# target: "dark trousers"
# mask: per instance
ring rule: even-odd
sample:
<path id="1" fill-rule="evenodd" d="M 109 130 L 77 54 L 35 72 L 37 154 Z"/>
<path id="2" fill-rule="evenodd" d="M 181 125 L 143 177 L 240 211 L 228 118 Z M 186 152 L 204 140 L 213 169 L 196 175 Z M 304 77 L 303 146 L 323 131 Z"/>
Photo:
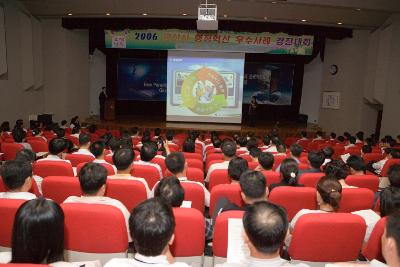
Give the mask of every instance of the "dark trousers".
<path id="1" fill-rule="evenodd" d="M 103 120 L 104 120 L 104 111 L 105 109 L 104 104 L 100 104 L 100 119 Z"/>
<path id="2" fill-rule="evenodd" d="M 249 114 L 249 126 L 253 127 L 255 126 L 256 118 L 256 114 Z"/>

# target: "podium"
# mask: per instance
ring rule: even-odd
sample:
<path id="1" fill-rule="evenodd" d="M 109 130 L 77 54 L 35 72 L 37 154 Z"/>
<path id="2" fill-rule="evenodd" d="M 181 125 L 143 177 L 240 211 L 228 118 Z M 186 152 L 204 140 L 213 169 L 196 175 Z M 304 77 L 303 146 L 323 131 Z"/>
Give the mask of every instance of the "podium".
<path id="1" fill-rule="evenodd" d="M 111 121 L 115 120 L 115 99 L 111 98 L 110 99 L 106 99 L 105 103 L 104 112 L 104 119 L 107 121 Z"/>

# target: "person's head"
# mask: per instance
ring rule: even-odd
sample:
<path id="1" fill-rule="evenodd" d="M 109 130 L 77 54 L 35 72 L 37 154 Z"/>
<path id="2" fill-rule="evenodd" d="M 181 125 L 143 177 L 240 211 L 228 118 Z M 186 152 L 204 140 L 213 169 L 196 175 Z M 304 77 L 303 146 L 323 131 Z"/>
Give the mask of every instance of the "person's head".
<path id="1" fill-rule="evenodd" d="M 224 156 L 225 160 L 230 159 L 235 156 L 236 152 L 236 143 L 231 140 L 225 140 L 222 144 L 221 149 Z"/>
<path id="2" fill-rule="evenodd" d="M 89 148 L 90 144 L 90 135 L 85 133 L 81 133 L 79 136 L 79 144 L 81 148 Z"/>
<path id="3" fill-rule="evenodd" d="M 26 132 L 21 128 L 14 128 L 12 132 L 12 136 L 13 136 L 15 142 L 18 143 L 22 143 L 24 140 L 26 136 Z"/>
<path id="4" fill-rule="evenodd" d="M 346 139 L 349 139 L 351 136 L 352 135 L 348 132 L 344 132 L 343 135 Z"/>
<path id="5" fill-rule="evenodd" d="M 345 140 L 344 136 L 338 136 L 337 140 L 341 143 L 343 143 Z"/>
<path id="6" fill-rule="evenodd" d="M 32 166 L 30 162 L 26 161 L 12 160 L 13 161 L 8 161 L 3 164 L 1 168 L 1 174 L 4 184 L 9 191 L 18 192 L 27 192 L 31 189 L 32 185 Z"/>
<path id="7" fill-rule="evenodd" d="M 263 142 L 265 146 L 269 146 L 271 142 L 271 140 L 269 136 L 267 135 L 266 134 L 263 138 Z"/>
<path id="8" fill-rule="evenodd" d="M 363 153 L 361 154 L 372 153 L 372 147 L 369 145 L 363 145 L 362 148 L 361 152 Z"/>
<path id="9" fill-rule="evenodd" d="M 278 139 L 280 138 L 276 136 L 272 136 L 271 141 L 273 145 L 277 146 L 282 143 L 280 139 Z"/>
<path id="10" fill-rule="evenodd" d="M 300 157 L 302 152 L 303 152 L 303 148 L 298 144 L 295 143 L 290 146 L 290 151 L 292 156 L 298 158 Z"/>
<path id="11" fill-rule="evenodd" d="M 34 163 L 36 159 L 36 155 L 32 150 L 28 149 L 23 149 L 19 151 L 16 154 L 15 160 L 20 161 L 25 161 L 30 163 Z"/>
<path id="12" fill-rule="evenodd" d="M 274 157 L 271 153 L 267 152 L 263 152 L 259 155 L 258 160 L 258 161 L 261 166 L 264 170 L 272 170 L 274 163 Z"/>
<path id="13" fill-rule="evenodd" d="M 106 87 L 103 86 L 102 88 L 102 92 L 104 92 L 105 94 L 106 90 Z"/>
<path id="14" fill-rule="evenodd" d="M 267 199 L 268 193 L 266 187 L 266 178 L 261 172 L 252 170 L 248 170 L 243 172 L 240 178 L 241 195 L 243 200 L 246 204 L 252 204 L 258 201 L 262 201 Z"/>
<path id="15" fill-rule="evenodd" d="M 93 196 L 104 196 L 106 188 L 107 172 L 105 167 L 97 163 L 86 163 L 80 171 L 78 175 L 81 189 L 84 195 Z"/>
<path id="16" fill-rule="evenodd" d="M 332 139 L 336 139 L 336 133 L 332 132 L 330 134 L 330 138 Z"/>
<path id="17" fill-rule="evenodd" d="M 49 264 L 54 262 L 63 261 L 64 245 L 64 214 L 60 206 L 53 201 L 42 198 L 38 198 L 26 202 L 20 206 L 16 213 L 13 226 L 12 239 L 12 256 L 11 263 Z"/>
<path id="18" fill-rule="evenodd" d="M 250 148 L 249 152 L 250 156 L 254 159 L 258 159 L 259 155 L 262 153 L 261 149 L 260 149 L 257 147 L 253 147 L 251 148 Z"/>
<path id="19" fill-rule="evenodd" d="M 284 182 L 290 185 L 296 185 L 297 183 L 298 169 L 298 165 L 296 161 L 294 159 L 290 158 L 285 158 L 281 163 L 280 167 L 280 171 L 283 183 Z"/>
<path id="20" fill-rule="evenodd" d="M 80 134 L 80 128 L 78 127 L 73 127 L 72 131 L 71 129 L 71 134 Z"/>
<path id="21" fill-rule="evenodd" d="M 102 158 L 104 157 L 105 149 L 105 143 L 102 141 L 95 141 L 95 142 L 91 144 L 89 148 L 90 152 L 94 155 L 96 159 L 98 158 Z"/>
<path id="22" fill-rule="evenodd" d="M 180 174 L 184 175 L 186 174 L 187 164 L 184 157 L 183 153 L 179 152 L 171 152 L 165 159 L 165 163 L 167 168 L 172 174 L 176 175 L 180 175 Z"/>
<path id="23" fill-rule="evenodd" d="M 400 157 L 400 151 L 397 149 L 392 148 L 391 150 L 390 148 L 390 154 L 391 158 L 395 159 L 399 159 Z"/>
<path id="24" fill-rule="evenodd" d="M 61 122 L 61 126 L 66 126 L 67 122 L 66 120 L 62 120 Z"/>
<path id="25" fill-rule="evenodd" d="M 326 146 L 328 147 L 324 147 L 322 150 L 323 155 L 324 154 L 325 159 L 332 159 L 332 157 L 334 154 L 334 149 L 330 146 Z"/>
<path id="26" fill-rule="evenodd" d="M 10 130 L 10 125 L 9 121 L 4 121 L 0 126 L 0 131 L 3 132 L 9 132 Z"/>
<path id="27" fill-rule="evenodd" d="M 323 136 L 323 135 L 322 131 L 318 131 L 317 130 L 316 135 L 318 138 L 322 138 Z"/>
<path id="28" fill-rule="evenodd" d="M 92 124 L 88 126 L 88 131 L 91 135 L 92 134 L 96 133 L 97 129 L 97 126 L 94 124 Z"/>
<path id="29" fill-rule="evenodd" d="M 381 239 L 382 254 L 388 266 L 399 266 L 400 262 L 400 213 L 397 212 L 387 217 L 387 220 L 385 229 Z"/>
<path id="30" fill-rule="evenodd" d="M 356 136 L 358 140 L 363 141 L 364 139 L 364 132 L 360 131 L 356 133 Z"/>
<path id="31" fill-rule="evenodd" d="M 400 189 L 400 164 L 396 164 L 391 166 L 390 167 L 387 173 L 388 178 L 390 182 L 390 186 L 392 187 L 396 187 Z"/>
<path id="32" fill-rule="evenodd" d="M 185 152 L 191 153 L 195 153 L 195 142 L 191 139 L 186 139 L 183 144 L 182 147 L 182 151 Z"/>
<path id="33" fill-rule="evenodd" d="M 220 148 L 222 144 L 221 140 L 217 137 L 213 138 L 212 139 L 212 143 L 214 148 Z"/>
<path id="34" fill-rule="evenodd" d="M 363 159 L 359 156 L 355 155 L 351 155 L 347 160 L 346 162 L 349 168 L 351 174 L 362 173 L 364 173 L 366 169 L 366 167 Z"/>
<path id="35" fill-rule="evenodd" d="M 308 159 L 312 168 L 316 169 L 320 169 L 321 165 L 323 164 L 325 160 L 325 156 L 324 155 L 322 152 L 316 152 L 312 151 L 308 153 Z"/>
<path id="36" fill-rule="evenodd" d="M 229 161 L 228 170 L 228 174 L 230 178 L 234 181 L 239 181 L 240 178 L 242 174 L 243 173 L 247 170 L 248 170 L 248 161 L 240 157 L 234 157 Z"/>
<path id="37" fill-rule="evenodd" d="M 115 165 L 118 171 L 130 170 L 133 162 L 134 160 L 134 153 L 132 149 L 122 148 L 123 149 L 119 149 L 115 152 L 114 153 L 112 157 L 114 165 Z"/>
<path id="38" fill-rule="evenodd" d="M 324 172 L 326 176 L 334 177 L 338 180 L 342 180 L 346 178 L 349 172 L 348 166 L 341 160 L 332 160 L 325 165 Z"/>
<path id="39" fill-rule="evenodd" d="M 159 256 L 167 253 L 168 249 L 168 245 L 172 245 L 174 238 L 175 221 L 171 206 L 159 198 L 153 198 L 143 202 L 134 208 L 129 219 L 129 228 L 134 244 L 135 250 L 140 254 L 146 256 Z"/>
<path id="40" fill-rule="evenodd" d="M 173 141 L 174 135 L 172 131 L 167 131 L 165 136 L 167 141 Z"/>
<path id="41" fill-rule="evenodd" d="M 61 128 L 56 128 L 53 130 L 57 137 L 58 138 L 64 138 L 65 136 L 65 134 L 66 130 Z"/>
<path id="42" fill-rule="evenodd" d="M 279 153 L 286 153 L 286 146 L 282 143 L 280 143 L 276 145 L 277 151 Z"/>
<path id="43" fill-rule="evenodd" d="M 14 129 L 15 128 L 23 128 L 24 123 L 22 119 L 17 119 L 15 125 Z"/>
<path id="44" fill-rule="evenodd" d="M 356 138 L 354 136 L 350 136 L 348 139 L 350 144 L 355 144 L 356 142 Z"/>
<path id="45" fill-rule="evenodd" d="M 301 137 L 303 138 L 307 138 L 307 132 L 305 131 L 301 131 Z"/>
<path id="46" fill-rule="evenodd" d="M 141 148 L 140 153 L 140 157 L 142 161 L 144 161 L 148 162 L 152 160 L 157 154 L 157 147 L 154 143 L 150 142 L 148 143 L 144 143 L 142 147 Z"/>
<path id="47" fill-rule="evenodd" d="M 70 124 L 75 124 L 79 122 L 79 117 L 77 116 L 75 116 L 71 119 Z"/>
<path id="48" fill-rule="evenodd" d="M 245 232 L 244 239 L 245 242 L 248 246 L 250 251 L 250 255 L 252 255 L 260 253 L 268 255 L 278 255 L 281 247 L 286 237 L 289 223 L 287 215 L 285 210 L 279 206 L 265 201 L 261 201 L 249 206 L 246 210 L 243 217 L 243 224 Z"/>
<path id="49" fill-rule="evenodd" d="M 67 145 L 65 139 L 61 138 L 55 138 L 51 140 L 49 144 L 49 153 L 53 155 L 59 155 L 65 150 Z"/>
<path id="50" fill-rule="evenodd" d="M 247 138 L 242 136 L 243 137 L 239 137 L 237 141 L 238 145 L 241 147 L 246 147 L 247 143 Z"/>
<path id="51" fill-rule="evenodd" d="M 163 200 L 169 205 L 173 207 L 179 207 L 181 206 L 184 199 L 184 190 L 180 183 L 179 179 L 174 176 L 170 176 L 172 177 L 166 177 L 161 180 L 157 185 L 154 192 L 154 196 L 157 197 L 161 198 Z"/>
<path id="52" fill-rule="evenodd" d="M 326 210 L 329 211 L 336 211 L 339 209 L 341 197 L 342 197 L 342 187 L 338 180 L 333 177 L 325 176 L 323 176 L 319 181 L 317 185 L 317 203 L 319 207 L 320 208 L 326 206 L 332 210 Z"/>
<path id="53" fill-rule="evenodd" d="M 156 136 L 160 136 L 161 132 L 161 129 L 159 128 L 155 128 L 154 131 L 154 135 Z"/>
<path id="54" fill-rule="evenodd" d="M 114 153 L 119 149 L 121 148 L 121 144 L 120 140 L 114 137 L 112 137 L 109 141 L 108 143 L 109 147 L 113 152 Z"/>

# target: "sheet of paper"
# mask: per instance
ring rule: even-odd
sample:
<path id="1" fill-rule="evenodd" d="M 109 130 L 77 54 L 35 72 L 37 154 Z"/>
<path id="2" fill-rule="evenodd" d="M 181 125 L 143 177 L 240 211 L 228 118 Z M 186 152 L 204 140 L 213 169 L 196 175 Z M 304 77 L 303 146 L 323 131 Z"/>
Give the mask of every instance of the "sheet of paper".
<path id="1" fill-rule="evenodd" d="M 36 155 L 37 157 L 41 157 L 48 154 L 48 152 L 37 152 Z"/>
<path id="2" fill-rule="evenodd" d="M 244 242 L 243 235 L 244 230 L 242 220 L 243 219 L 231 218 L 228 221 L 228 235 L 227 262 L 231 264 L 246 264 L 246 258 L 248 258 L 250 254 L 249 250 L 247 246 Z"/>
<path id="3" fill-rule="evenodd" d="M 341 159 L 346 163 L 348 158 L 350 157 L 350 154 L 348 153 L 346 154 L 341 155 Z"/>
<path id="4" fill-rule="evenodd" d="M 181 205 L 181 208 L 191 208 L 192 204 L 192 202 L 190 201 L 183 201 Z"/>

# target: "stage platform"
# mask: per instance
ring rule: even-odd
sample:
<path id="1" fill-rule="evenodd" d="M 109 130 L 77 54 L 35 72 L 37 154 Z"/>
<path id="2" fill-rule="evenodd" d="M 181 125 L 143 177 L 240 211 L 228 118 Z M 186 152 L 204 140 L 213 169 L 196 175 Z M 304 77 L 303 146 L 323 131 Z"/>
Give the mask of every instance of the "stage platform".
<path id="1" fill-rule="evenodd" d="M 85 123 L 90 124 L 95 123 L 100 128 L 104 128 L 110 130 L 121 130 L 125 129 L 128 130 L 133 127 L 138 127 L 142 131 L 145 129 L 153 130 L 156 128 L 160 128 L 164 131 L 171 130 L 175 132 L 175 133 L 186 132 L 190 130 L 196 130 L 202 133 L 213 131 L 216 131 L 222 134 L 238 133 L 242 135 L 246 134 L 249 132 L 254 132 L 256 136 L 262 136 L 268 133 L 274 132 L 281 138 L 285 138 L 289 136 L 297 135 L 304 130 L 310 133 L 315 133 L 318 129 L 317 125 L 306 125 L 296 122 L 285 121 L 279 122 L 275 122 L 259 121 L 256 123 L 256 127 L 251 127 L 245 124 L 231 124 L 211 123 L 189 122 L 168 122 L 162 117 L 158 118 L 154 117 L 148 118 L 136 117 L 134 118 L 126 118 L 113 121 L 106 121 L 93 118 L 85 120 Z"/>

